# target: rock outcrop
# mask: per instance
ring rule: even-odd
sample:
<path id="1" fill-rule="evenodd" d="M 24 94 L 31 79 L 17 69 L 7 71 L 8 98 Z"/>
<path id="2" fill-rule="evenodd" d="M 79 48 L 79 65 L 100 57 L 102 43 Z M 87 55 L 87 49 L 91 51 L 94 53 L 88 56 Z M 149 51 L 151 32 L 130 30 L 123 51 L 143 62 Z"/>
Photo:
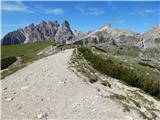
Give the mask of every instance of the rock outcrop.
<path id="1" fill-rule="evenodd" d="M 2 45 L 22 44 L 24 43 L 33 42 L 48 40 L 56 41 L 58 43 L 64 43 L 69 41 L 73 41 L 75 37 L 71 29 L 70 28 L 68 21 L 65 20 L 63 24 L 61 25 L 56 21 L 52 22 L 52 21 L 47 22 L 43 21 L 39 24 L 38 25 L 34 25 L 33 23 L 27 26 L 23 29 L 19 29 L 15 31 L 11 32 L 10 32 L 4 36 L 4 37 L 1 41 Z"/>
<path id="2" fill-rule="evenodd" d="M 75 35 L 76 39 L 79 39 L 87 35 L 87 34 L 77 30 L 73 30 L 73 34 Z"/>
<path id="3" fill-rule="evenodd" d="M 11 32 L 10 32 L 4 36 L 5 37 L 1 40 L 3 45 L 7 45 L 18 44 L 23 44 L 26 39 L 25 35 L 24 35 L 22 30 L 20 28 L 19 30 Z"/>
<path id="4" fill-rule="evenodd" d="M 160 47 L 160 24 L 159 24 L 155 26 L 143 34 L 142 36 L 144 44 L 144 47 L 147 48 Z"/>
<path id="5" fill-rule="evenodd" d="M 56 43 L 65 44 L 63 43 L 68 43 L 72 42 L 75 38 L 75 37 L 71 29 L 70 30 L 70 26 L 68 22 L 68 21 L 65 20 L 63 24 L 62 25 L 58 27 L 58 30 L 55 36 L 55 39 Z"/>

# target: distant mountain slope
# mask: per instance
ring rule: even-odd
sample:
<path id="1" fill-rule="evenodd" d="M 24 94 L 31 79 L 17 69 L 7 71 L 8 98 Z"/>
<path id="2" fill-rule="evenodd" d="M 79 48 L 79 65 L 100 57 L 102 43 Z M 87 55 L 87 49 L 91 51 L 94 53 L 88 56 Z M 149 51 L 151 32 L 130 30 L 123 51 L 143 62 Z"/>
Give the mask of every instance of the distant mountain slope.
<path id="1" fill-rule="evenodd" d="M 105 25 L 98 29 L 91 32 L 87 35 L 83 37 L 80 38 L 73 43 L 75 44 L 84 44 L 89 45 L 103 43 L 101 44 L 114 45 L 119 46 L 123 45 L 128 46 L 137 46 L 141 48 L 159 47 L 160 45 L 160 24 L 158 24 L 143 34 L 135 33 L 131 31 L 127 30 L 117 29 L 113 28 L 108 25 Z"/>
<path id="2" fill-rule="evenodd" d="M 6 35 L 5 35 L 3 39 L 1 40 L 3 45 L 17 44 L 23 44 L 26 38 L 24 34 L 23 34 L 21 30 L 17 30 L 17 31 L 10 32 Z"/>
<path id="3" fill-rule="evenodd" d="M 160 24 L 157 24 L 157 25 L 153 27 L 142 35 L 144 42 L 144 47 L 148 48 L 149 47 L 160 47 Z"/>
<path id="4" fill-rule="evenodd" d="M 100 44 L 98 43 L 110 44 L 119 46 L 119 45 L 136 46 L 140 46 L 141 42 L 140 34 L 125 30 L 117 29 L 115 29 L 107 25 L 102 26 L 101 28 L 90 33 L 86 36 L 74 42 L 76 44 Z"/>
<path id="5" fill-rule="evenodd" d="M 60 44 L 71 43 L 81 45 L 83 44 L 88 45 L 99 44 L 99 43 L 103 44 L 121 46 L 125 45 L 126 46 L 135 46 L 145 48 L 156 47 L 160 46 L 160 24 L 157 25 L 143 34 L 136 33 L 128 30 L 117 29 L 113 28 L 109 25 L 105 25 L 98 29 L 87 33 L 87 34 L 81 32 L 77 30 L 71 30 L 69 23 L 66 19 L 62 24 L 60 24 L 56 21 L 52 22 L 53 21 L 49 21 L 47 22 L 43 21 L 39 24 L 38 25 L 34 25 L 33 23 L 27 26 L 23 29 L 19 29 L 15 31 L 11 32 L 10 32 L 4 36 L 4 37 L 1 41 L 2 45 L 22 44 L 24 43 L 40 41 L 49 40 L 55 41 L 55 42 Z"/>
<path id="6" fill-rule="evenodd" d="M 41 41 L 46 40 L 54 40 L 58 43 L 60 43 L 74 40 L 75 37 L 71 29 L 70 28 L 68 21 L 65 20 L 63 24 L 60 25 L 57 21 L 52 22 L 52 21 L 47 22 L 43 21 L 39 24 L 38 25 L 34 25 L 33 23 L 27 26 L 23 29 L 19 29 L 15 31 L 11 32 L 10 32 L 4 36 L 4 38 L 0 41 L 2 41 L 2 45 L 20 44 L 31 42 Z"/>
<path id="7" fill-rule="evenodd" d="M 79 39 L 87 35 L 87 33 L 83 33 L 83 32 L 77 30 L 73 30 L 74 36 L 75 34 L 76 39 Z"/>

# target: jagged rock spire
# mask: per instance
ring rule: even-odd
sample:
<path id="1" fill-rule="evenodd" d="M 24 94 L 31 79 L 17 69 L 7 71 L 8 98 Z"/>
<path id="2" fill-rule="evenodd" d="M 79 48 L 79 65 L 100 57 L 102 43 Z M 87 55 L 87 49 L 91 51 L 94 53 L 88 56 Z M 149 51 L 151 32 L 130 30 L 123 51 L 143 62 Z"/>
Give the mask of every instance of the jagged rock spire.
<path id="1" fill-rule="evenodd" d="M 65 20 L 62 25 L 63 26 L 69 28 L 69 26 L 70 26 L 68 21 L 66 20 Z"/>

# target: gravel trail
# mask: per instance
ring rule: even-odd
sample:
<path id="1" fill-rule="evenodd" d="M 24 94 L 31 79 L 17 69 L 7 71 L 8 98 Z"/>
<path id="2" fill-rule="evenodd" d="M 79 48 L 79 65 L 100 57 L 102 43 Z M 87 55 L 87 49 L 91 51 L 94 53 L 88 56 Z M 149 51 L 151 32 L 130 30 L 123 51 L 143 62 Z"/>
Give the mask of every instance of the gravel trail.
<path id="1" fill-rule="evenodd" d="M 65 120 L 66 119 L 73 120 L 77 119 L 82 120 L 94 120 L 92 119 L 101 120 L 133 120 L 131 116 L 134 116 L 138 118 L 137 114 L 124 112 L 120 105 L 116 104 L 113 100 L 102 98 L 97 90 L 91 84 L 87 84 L 84 81 L 68 68 L 71 55 L 72 55 L 73 49 L 70 49 L 42 59 L 38 60 L 13 74 L 2 80 L 1 85 L 2 83 L 2 99 L 1 103 L 2 107 L 1 112 L 3 120 L 23 120 L 30 119 L 28 120 L 43 119 Z"/>

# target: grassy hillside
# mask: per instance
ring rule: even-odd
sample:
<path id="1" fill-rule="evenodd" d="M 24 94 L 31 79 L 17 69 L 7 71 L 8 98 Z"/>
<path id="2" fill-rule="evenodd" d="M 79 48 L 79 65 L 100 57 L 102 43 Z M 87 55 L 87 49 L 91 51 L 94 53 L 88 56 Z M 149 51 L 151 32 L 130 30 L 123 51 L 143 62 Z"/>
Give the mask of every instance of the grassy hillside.
<path id="1" fill-rule="evenodd" d="M 111 76 L 111 77 L 119 79 L 124 81 L 130 85 L 136 87 L 140 88 L 150 94 L 159 98 L 160 98 L 160 73 L 156 71 L 152 68 L 141 65 L 136 63 L 137 62 L 132 62 L 128 61 L 126 62 L 113 56 L 109 54 L 103 53 L 105 54 L 98 52 L 90 50 L 92 49 L 86 48 L 79 48 L 79 51 L 82 53 L 86 60 L 88 60 L 92 67 L 96 69 L 100 72 L 107 75 Z"/>
<path id="2" fill-rule="evenodd" d="M 26 66 L 28 63 L 38 59 L 42 57 L 43 56 L 37 56 L 36 54 L 41 50 L 44 48 L 45 48 L 50 45 L 56 45 L 53 42 L 49 41 L 44 41 L 40 42 L 30 43 L 19 45 L 13 45 L 5 46 L 1 46 L 1 64 L 5 64 L 1 66 L 4 66 L 9 65 L 13 63 L 14 61 L 11 59 L 9 58 L 21 57 L 22 61 L 22 63 L 18 65 L 9 67 L 7 70 L 1 72 L 1 79 L 2 79 L 9 75 Z M 6 63 L 7 61 L 7 64 Z"/>
<path id="3" fill-rule="evenodd" d="M 1 49 L 1 59 L 2 59 L 13 56 L 17 57 L 21 57 L 22 58 L 22 62 L 24 63 L 32 61 L 38 58 L 38 56 L 36 56 L 36 53 L 40 50 L 48 46 L 53 44 L 53 42 L 49 41 L 45 41 L 41 42 L 31 43 L 26 44 L 18 45 L 2 46 Z"/>
<path id="4" fill-rule="evenodd" d="M 99 45 L 95 46 L 97 50 L 98 48 L 100 50 L 114 55 L 121 56 L 136 57 L 138 57 L 139 54 L 142 50 L 140 48 L 133 46 L 119 46 L 119 47 L 112 45 Z"/>

